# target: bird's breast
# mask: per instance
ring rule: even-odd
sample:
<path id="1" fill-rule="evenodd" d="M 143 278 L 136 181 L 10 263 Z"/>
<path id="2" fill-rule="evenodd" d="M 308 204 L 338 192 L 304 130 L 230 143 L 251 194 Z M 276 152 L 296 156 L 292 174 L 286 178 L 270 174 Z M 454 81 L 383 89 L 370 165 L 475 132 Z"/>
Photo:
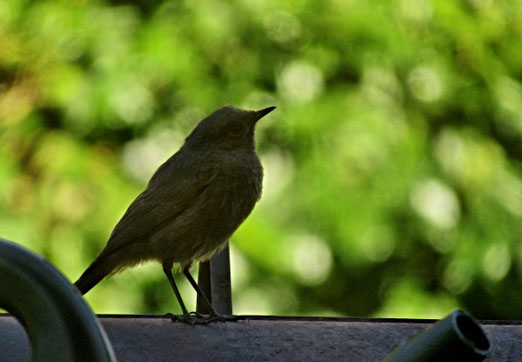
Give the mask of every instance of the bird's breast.
<path id="1" fill-rule="evenodd" d="M 255 155 L 244 155 L 233 158 L 223 163 L 222 167 L 218 170 L 218 175 L 214 181 L 212 189 L 210 192 L 214 194 L 216 211 L 220 213 L 223 221 L 235 230 L 239 225 L 250 213 L 261 196 L 262 188 L 263 170 L 258 157 Z"/>

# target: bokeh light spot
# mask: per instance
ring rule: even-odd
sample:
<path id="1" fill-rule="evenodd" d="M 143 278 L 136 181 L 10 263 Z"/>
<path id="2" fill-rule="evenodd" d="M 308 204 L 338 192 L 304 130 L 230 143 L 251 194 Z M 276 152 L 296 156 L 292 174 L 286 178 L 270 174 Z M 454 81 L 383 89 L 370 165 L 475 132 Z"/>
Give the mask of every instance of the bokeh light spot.
<path id="1" fill-rule="evenodd" d="M 313 100 L 323 91 L 323 75 L 320 69 L 304 61 L 295 61 L 285 66 L 282 71 L 277 80 L 277 84 L 278 90 L 283 97 L 291 101 L 306 102 Z"/>
<path id="2" fill-rule="evenodd" d="M 152 175 L 160 165 L 182 145 L 183 137 L 180 133 L 168 129 L 165 129 L 154 132 L 150 136 L 144 139 L 139 139 L 128 142 L 124 147 L 123 152 L 123 164 L 127 171 L 135 178 L 145 183 Z"/>
<path id="3" fill-rule="evenodd" d="M 294 272 L 303 283 L 309 285 L 317 285 L 324 281 L 328 276 L 332 266 L 332 256 L 329 248 L 325 241 L 314 235 L 308 234 L 302 234 L 294 236 L 293 241 L 292 265 Z"/>
<path id="4" fill-rule="evenodd" d="M 229 244 L 230 248 L 231 278 L 231 282 L 234 288 L 240 288 L 244 285 L 249 281 L 250 274 L 249 265 L 245 259 L 242 253 L 232 243 Z"/>
<path id="5" fill-rule="evenodd" d="M 434 225 L 444 229 L 452 228 L 458 223 L 460 216 L 460 205 L 455 193 L 451 188 L 439 181 L 434 179 L 428 179 L 417 184 L 410 193 L 410 203 L 414 210 L 427 221 Z"/>
<path id="6" fill-rule="evenodd" d="M 152 113 L 153 100 L 150 91 L 145 86 L 135 82 L 131 82 L 127 86 L 123 87 L 114 93 L 113 97 L 111 98 L 112 104 L 119 116 L 124 120 L 130 123 L 140 122 L 144 121 L 150 117 Z"/>
<path id="7" fill-rule="evenodd" d="M 425 0 L 400 0 L 399 5 L 400 11 L 404 18 L 419 23 L 425 22 L 429 20 L 433 14 L 433 10 L 429 1 Z"/>
<path id="8" fill-rule="evenodd" d="M 495 243 L 490 245 L 484 256 L 483 260 L 482 265 L 484 272 L 488 278 L 494 281 L 499 281 L 505 277 L 509 271 L 511 266 L 511 255 L 508 246 L 504 243 Z"/>
<path id="9" fill-rule="evenodd" d="M 298 19 L 293 15 L 287 12 L 279 11 L 275 12 L 272 12 L 267 15 L 264 20 L 264 25 L 266 30 L 269 37 L 275 41 L 281 43 L 285 43 L 297 40 L 301 34 L 301 25 Z"/>
<path id="10" fill-rule="evenodd" d="M 277 196 L 292 180 L 294 172 L 294 167 L 292 158 L 290 154 L 281 152 L 275 149 L 266 152 L 260 157 L 265 170 L 265 175 L 263 179 L 263 199 L 268 200 Z"/>
<path id="11" fill-rule="evenodd" d="M 392 254 L 395 246 L 395 240 L 389 229 L 385 227 L 375 227 L 370 229 L 364 234 L 361 247 L 369 260 L 376 262 L 382 262 L 389 258 Z"/>
<path id="12" fill-rule="evenodd" d="M 436 70 L 429 66 L 417 66 L 410 74 L 408 78 L 408 84 L 413 95 L 418 99 L 425 102 L 433 102 L 441 98 L 443 91 L 443 85 L 440 76 Z"/>
<path id="13" fill-rule="evenodd" d="M 443 283 L 446 288 L 454 294 L 458 294 L 462 293 L 468 289 L 472 282 L 473 278 L 472 270 L 470 266 L 466 263 L 458 259 L 453 259 L 446 268 L 443 275 Z"/>

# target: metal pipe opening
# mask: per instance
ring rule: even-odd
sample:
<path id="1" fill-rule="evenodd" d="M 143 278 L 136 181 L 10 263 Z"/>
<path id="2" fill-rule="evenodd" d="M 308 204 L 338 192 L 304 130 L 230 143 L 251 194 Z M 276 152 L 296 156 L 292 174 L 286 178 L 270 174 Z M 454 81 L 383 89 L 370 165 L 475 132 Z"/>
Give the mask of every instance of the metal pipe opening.
<path id="1" fill-rule="evenodd" d="M 456 320 L 457 330 L 463 339 L 471 344 L 475 351 L 484 353 L 490 350 L 490 344 L 488 340 L 481 327 L 468 315 L 463 313 L 456 316 Z"/>

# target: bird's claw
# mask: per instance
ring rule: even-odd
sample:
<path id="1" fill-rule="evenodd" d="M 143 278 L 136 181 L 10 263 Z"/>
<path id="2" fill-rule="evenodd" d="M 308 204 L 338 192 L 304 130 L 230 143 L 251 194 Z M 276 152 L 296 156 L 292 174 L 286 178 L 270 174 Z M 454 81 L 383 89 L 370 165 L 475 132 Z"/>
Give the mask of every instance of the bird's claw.
<path id="1" fill-rule="evenodd" d="M 179 322 L 186 323 L 192 325 L 200 324 L 202 325 L 220 321 L 222 322 L 231 321 L 237 321 L 239 318 L 235 316 L 227 315 L 221 315 L 216 313 L 212 313 L 208 315 L 202 314 L 198 312 L 189 312 L 191 313 L 180 315 L 174 315 L 170 313 L 165 314 L 165 318 L 166 317 L 170 318 L 173 322 Z"/>
<path id="2" fill-rule="evenodd" d="M 201 324 L 208 324 L 210 321 L 204 318 L 201 318 L 192 313 L 188 314 L 176 315 L 170 314 L 172 313 L 168 313 L 164 316 L 170 318 L 172 322 L 180 322 L 192 325 Z"/>
<path id="3" fill-rule="evenodd" d="M 223 322 L 232 321 L 238 321 L 239 319 L 239 317 L 231 315 L 223 315 L 215 313 L 211 313 L 208 317 L 211 321 L 219 321 Z"/>

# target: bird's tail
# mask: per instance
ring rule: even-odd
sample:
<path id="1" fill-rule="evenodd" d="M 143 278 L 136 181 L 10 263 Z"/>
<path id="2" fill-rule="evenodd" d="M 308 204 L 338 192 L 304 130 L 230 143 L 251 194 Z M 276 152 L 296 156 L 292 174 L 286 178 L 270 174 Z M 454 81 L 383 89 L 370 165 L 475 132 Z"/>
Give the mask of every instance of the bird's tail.
<path id="1" fill-rule="evenodd" d="M 109 261 L 108 258 L 97 258 L 85 271 L 81 276 L 74 284 L 79 290 L 83 294 L 85 294 L 97 284 L 105 278 L 110 275 L 114 273 L 114 268 Z"/>

